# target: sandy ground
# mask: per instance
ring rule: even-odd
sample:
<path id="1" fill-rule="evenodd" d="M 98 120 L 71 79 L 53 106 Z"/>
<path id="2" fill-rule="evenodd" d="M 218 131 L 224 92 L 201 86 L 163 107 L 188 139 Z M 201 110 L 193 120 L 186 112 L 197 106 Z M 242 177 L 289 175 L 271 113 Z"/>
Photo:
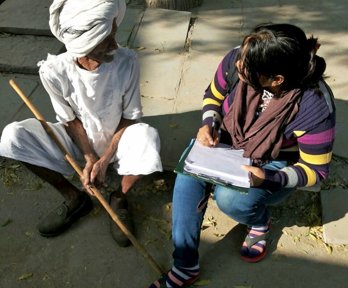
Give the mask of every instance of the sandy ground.
<path id="1" fill-rule="evenodd" d="M 105 211 L 94 199 L 95 207 L 92 213 L 80 220 L 61 236 L 47 239 L 39 236 L 35 227 L 36 223 L 51 209 L 60 203 L 60 196 L 52 191 L 50 186 L 33 175 L 23 166 L 16 161 L 1 159 L 0 165 L 0 184 L 1 188 L 0 201 L 0 287 L 145 287 L 159 275 L 134 247 L 120 249 L 109 236 L 109 221 Z M 202 228 L 202 236 L 200 252 L 201 257 L 202 277 L 197 285 L 208 287 L 254 288 L 259 287 L 289 287 L 299 280 L 297 287 L 346 287 L 348 259 L 348 247 L 343 245 L 328 245 L 323 242 L 321 216 L 320 193 L 297 191 L 286 202 L 277 207 L 272 207 L 272 232 L 266 259 L 258 264 L 248 264 L 239 259 L 238 252 L 245 233 L 245 227 L 236 223 L 218 211 L 215 202 L 211 199 Z M 143 178 L 133 190 L 129 196 L 135 223 L 137 239 L 161 266 L 167 270 L 170 266 L 170 255 L 172 250 L 170 236 L 170 210 L 171 193 L 175 175 L 170 171 Z M 327 189 L 344 184 L 337 173 L 332 176 L 325 184 Z M 340 171 L 343 160 L 337 159 L 333 161 L 333 170 Z M 78 185 L 78 181 L 75 176 L 71 180 Z M 110 185 L 117 185 L 117 181 Z"/>

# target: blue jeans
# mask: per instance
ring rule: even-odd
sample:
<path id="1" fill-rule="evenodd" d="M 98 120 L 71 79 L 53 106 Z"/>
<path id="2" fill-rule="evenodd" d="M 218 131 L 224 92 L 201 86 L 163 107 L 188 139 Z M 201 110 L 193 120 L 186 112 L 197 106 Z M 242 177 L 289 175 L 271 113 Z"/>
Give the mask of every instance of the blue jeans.
<path id="1" fill-rule="evenodd" d="M 209 184 L 205 182 L 186 175 L 179 174 L 176 179 L 174 188 L 173 199 L 173 207 L 172 236 L 174 247 L 173 257 L 175 266 L 184 267 L 192 267 L 198 264 L 198 250 L 200 239 L 201 226 L 210 194 Z M 233 189 L 222 186 L 215 185 L 214 197 L 220 210 L 238 222 L 244 224 L 254 226 L 261 226 L 266 225 L 270 217 L 267 205 L 273 205 L 279 203 L 292 193 L 293 189 L 284 189 L 277 191 L 271 191 L 266 189 L 254 188 L 248 189 L 248 193 L 244 193 Z M 286 161 L 272 161 L 262 167 L 272 170 L 278 170 L 288 165 Z"/>

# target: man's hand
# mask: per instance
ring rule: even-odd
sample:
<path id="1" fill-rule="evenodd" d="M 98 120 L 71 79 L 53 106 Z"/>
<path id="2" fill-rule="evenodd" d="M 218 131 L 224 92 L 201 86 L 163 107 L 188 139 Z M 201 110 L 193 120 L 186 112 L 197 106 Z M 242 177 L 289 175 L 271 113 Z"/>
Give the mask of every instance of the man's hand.
<path id="1" fill-rule="evenodd" d="M 88 159 L 84 168 L 83 173 L 83 177 L 80 179 L 84 187 L 89 194 L 94 195 L 94 194 L 90 189 L 90 185 L 92 184 L 97 187 L 101 185 L 105 185 L 106 172 L 108 167 L 108 162 L 104 161 L 102 158 L 98 160 L 94 158 L 88 158 Z"/>
<path id="2" fill-rule="evenodd" d="M 214 133 L 214 138 L 213 140 L 213 135 L 210 133 L 212 132 L 210 127 L 207 125 L 205 125 L 201 127 L 198 132 L 196 138 L 202 145 L 210 147 L 215 147 L 219 142 L 219 137 L 218 133 Z"/>
<path id="3" fill-rule="evenodd" d="M 90 177 L 92 169 L 93 169 L 94 163 L 96 163 L 97 159 L 93 157 L 89 157 L 86 159 L 86 163 L 85 166 L 83 170 L 83 176 L 79 178 L 81 182 L 86 191 L 91 195 L 94 196 L 94 194 L 91 190 L 90 187 L 91 181 L 91 177 Z"/>
<path id="4" fill-rule="evenodd" d="M 92 170 L 90 174 L 90 179 L 91 183 L 104 184 L 106 176 L 106 172 L 108 167 L 108 162 L 104 161 L 101 157 L 96 163 L 94 163 Z"/>
<path id="5" fill-rule="evenodd" d="M 264 170 L 258 167 L 246 165 L 242 165 L 242 169 L 246 170 L 246 171 L 250 172 L 251 184 L 251 186 L 256 187 L 260 186 L 263 182 L 265 178 L 265 174 Z"/>

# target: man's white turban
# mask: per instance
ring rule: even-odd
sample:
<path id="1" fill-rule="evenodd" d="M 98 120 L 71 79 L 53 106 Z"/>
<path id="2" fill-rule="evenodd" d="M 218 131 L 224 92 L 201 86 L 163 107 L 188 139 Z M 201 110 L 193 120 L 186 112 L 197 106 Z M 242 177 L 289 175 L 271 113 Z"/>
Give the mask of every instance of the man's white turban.
<path id="1" fill-rule="evenodd" d="M 50 8 L 50 17 L 49 24 L 52 32 L 57 39 L 64 43 L 68 52 L 77 57 L 86 56 L 111 33 L 113 20 L 115 17 L 117 26 L 120 24 L 124 16 L 126 8 L 125 0 L 54 0 Z"/>

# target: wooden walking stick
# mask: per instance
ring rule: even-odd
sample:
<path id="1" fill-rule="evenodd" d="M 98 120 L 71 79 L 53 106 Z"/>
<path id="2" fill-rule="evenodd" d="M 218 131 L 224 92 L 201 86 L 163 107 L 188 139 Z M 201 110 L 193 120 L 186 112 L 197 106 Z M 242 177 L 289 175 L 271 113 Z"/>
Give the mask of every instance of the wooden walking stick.
<path id="1" fill-rule="evenodd" d="M 109 204 L 104 198 L 97 188 L 93 185 L 90 185 L 89 189 L 93 192 L 94 195 L 105 209 L 113 220 L 118 226 L 121 230 L 131 242 L 136 249 L 148 260 L 150 265 L 159 273 L 162 275 L 164 272 L 142 245 L 137 241 L 135 237 L 124 225 L 117 215 L 112 209 Z M 63 154 L 66 160 L 74 169 L 80 176 L 83 176 L 83 173 L 81 169 L 57 137 L 42 115 L 34 106 L 31 102 L 24 94 L 18 86 L 15 81 L 11 79 L 9 82 L 11 86 L 17 93 L 35 116 L 40 122 L 47 133 L 57 145 Z"/>

